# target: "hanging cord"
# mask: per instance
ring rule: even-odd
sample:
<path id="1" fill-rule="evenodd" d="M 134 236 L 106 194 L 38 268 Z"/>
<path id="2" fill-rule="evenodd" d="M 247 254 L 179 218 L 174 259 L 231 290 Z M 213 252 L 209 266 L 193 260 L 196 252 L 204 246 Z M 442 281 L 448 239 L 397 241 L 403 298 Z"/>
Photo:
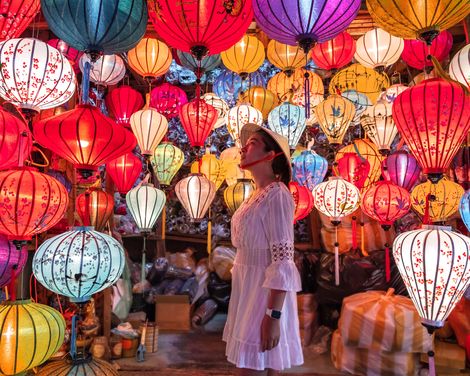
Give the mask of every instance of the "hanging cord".
<path id="1" fill-rule="evenodd" d="M 208 219 L 207 238 L 207 252 L 210 256 L 212 249 L 212 222 L 211 218 L 212 214 L 211 207 L 209 207 L 208 215 Z"/>
<path id="2" fill-rule="evenodd" d="M 305 115 L 306 119 L 310 119 L 310 82 L 309 77 L 310 75 L 307 69 L 308 59 L 308 54 L 306 54 L 305 72 L 304 75 L 304 91 L 305 111 Z"/>
<path id="3" fill-rule="evenodd" d="M 70 356 L 72 360 L 75 360 L 77 356 L 77 349 L 76 345 L 77 335 L 77 321 L 78 317 L 75 313 L 72 318 L 71 332 L 70 347 Z"/>
<path id="4" fill-rule="evenodd" d="M 385 268 L 386 282 L 390 282 L 391 276 L 390 254 L 390 246 L 388 242 L 388 240 L 386 240 L 385 245 Z M 385 227 L 384 227 L 386 239 L 390 238 L 389 237 L 389 226 Z"/>
<path id="5" fill-rule="evenodd" d="M 358 247 L 357 240 L 357 218 L 354 214 L 352 217 L 351 227 L 352 233 L 352 247 L 355 251 Z"/>
<path id="6" fill-rule="evenodd" d="M 365 232 L 364 225 L 365 227 L 364 219 L 364 215 L 361 210 L 360 228 L 361 226 L 361 254 L 365 257 L 369 255 L 365 248 Z"/>
<path id="7" fill-rule="evenodd" d="M 141 275 L 141 280 L 142 296 L 144 299 L 144 283 L 146 279 L 145 265 L 146 263 L 146 242 L 148 234 L 146 233 L 147 232 L 143 233 L 143 243 L 142 256 Z"/>
<path id="8" fill-rule="evenodd" d="M 339 250 L 338 233 L 338 229 L 339 223 L 335 224 L 334 223 L 335 229 L 335 239 L 334 248 L 335 268 L 335 285 L 338 286 L 340 285 L 339 266 Z"/>

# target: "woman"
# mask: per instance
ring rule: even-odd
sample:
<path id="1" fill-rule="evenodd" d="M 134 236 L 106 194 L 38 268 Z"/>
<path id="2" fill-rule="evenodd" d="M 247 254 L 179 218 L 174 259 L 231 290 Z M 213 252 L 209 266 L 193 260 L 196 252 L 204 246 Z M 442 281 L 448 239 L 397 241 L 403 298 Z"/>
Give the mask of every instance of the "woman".
<path id="1" fill-rule="evenodd" d="M 296 292 L 301 289 L 300 277 L 293 260 L 294 251 L 293 240 L 293 228 L 294 202 L 287 185 L 291 178 L 290 153 L 287 138 L 265 128 L 249 123 L 242 128 L 240 138 L 242 146 L 240 167 L 251 172 L 257 188 L 253 195 L 241 205 L 232 218 L 232 244 L 238 249 L 232 272 L 232 291 L 227 320 L 222 339 L 227 342 L 226 353 L 228 360 L 237 365 L 237 376 L 266 375 L 270 376 L 277 375 L 279 370 L 302 364 L 303 358 L 300 340 L 296 298 Z"/>

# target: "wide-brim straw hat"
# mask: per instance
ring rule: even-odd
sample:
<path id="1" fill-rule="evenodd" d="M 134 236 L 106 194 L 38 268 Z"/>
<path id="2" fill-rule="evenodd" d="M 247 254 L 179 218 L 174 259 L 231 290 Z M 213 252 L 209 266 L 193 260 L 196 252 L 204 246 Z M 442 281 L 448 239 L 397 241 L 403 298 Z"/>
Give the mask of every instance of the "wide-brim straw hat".
<path id="1" fill-rule="evenodd" d="M 240 135 L 240 141 L 243 148 L 251 136 L 255 133 L 259 131 L 263 131 L 279 146 L 286 158 L 287 163 L 286 168 L 288 169 L 289 173 L 290 180 L 292 180 L 292 171 L 291 164 L 289 143 L 287 138 L 265 127 L 263 127 L 253 123 L 247 123 L 242 127 Z"/>

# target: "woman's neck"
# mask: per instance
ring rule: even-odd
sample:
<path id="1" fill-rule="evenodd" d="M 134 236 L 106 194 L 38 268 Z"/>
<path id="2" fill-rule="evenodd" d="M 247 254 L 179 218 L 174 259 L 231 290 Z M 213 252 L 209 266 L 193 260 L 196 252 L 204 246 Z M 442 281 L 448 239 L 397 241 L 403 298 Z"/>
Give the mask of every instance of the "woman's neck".
<path id="1" fill-rule="evenodd" d="M 278 179 L 276 177 L 275 175 L 269 175 L 259 176 L 253 175 L 253 179 L 258 190 L 263 189 L 267 186 Z"/>

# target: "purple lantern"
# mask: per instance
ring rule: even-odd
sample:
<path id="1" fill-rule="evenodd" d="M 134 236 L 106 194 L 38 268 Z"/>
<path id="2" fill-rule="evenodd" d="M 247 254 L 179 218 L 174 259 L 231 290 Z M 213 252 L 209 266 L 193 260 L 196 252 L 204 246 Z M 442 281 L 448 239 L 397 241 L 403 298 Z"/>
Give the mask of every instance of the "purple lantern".
<path id="1" fill-rule="evenodd" d="M 419 178 L 421 171 L 421 169 L 416 160 L 411 154 L 403 150 L 399 150 L 389 155 L 382 163 L 382 174 L 384 178 L 405 189 L 410 191 Z"/>
<path id="2" fill-rule="evenodd" d="M 9 241 L 6 236 L 0 234 L 0 288 L 4 287 L 10 283 L 12 275 L 13 269 L 16 276 L 22 271 L 28 257 L 28 253 L 25 247 L 18 251 L 14 245 Z"/>
<path id="3" fill-rule="evenodd" d="M 255 17 L 257 23 L 260 27 L 270 38 L 286 44 L 293 45 L 298 44 L 306 53 L 310 49 L 315 42 L 324 42 L 332 39 L 346 29 L 355 18 L 361 5 L 361 0 L 279 0 L 275 1 L 269 0 L 253 0 L 253 4 Z"/>

